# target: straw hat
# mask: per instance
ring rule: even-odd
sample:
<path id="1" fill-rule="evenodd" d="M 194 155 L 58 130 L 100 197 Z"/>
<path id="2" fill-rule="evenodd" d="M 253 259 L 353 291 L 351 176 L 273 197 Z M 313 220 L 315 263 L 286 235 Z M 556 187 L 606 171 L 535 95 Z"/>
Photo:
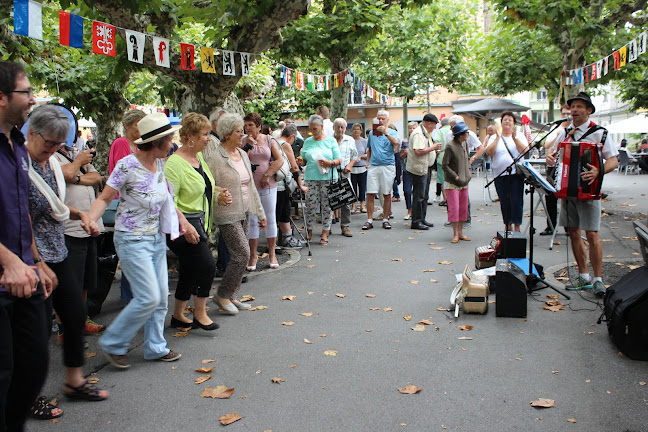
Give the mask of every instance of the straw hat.
<path id="1" fill-rule="evenodd" d="M 172 126 L 164 113 L 152 113 L 141 119 L 137 124 L 138 131 L 140 132 L 140 138 L 135 141 L 135 144 L 138 145 L 153 141 L 163 137 L 169 135 L 182 128 L 180 125 Z"/>

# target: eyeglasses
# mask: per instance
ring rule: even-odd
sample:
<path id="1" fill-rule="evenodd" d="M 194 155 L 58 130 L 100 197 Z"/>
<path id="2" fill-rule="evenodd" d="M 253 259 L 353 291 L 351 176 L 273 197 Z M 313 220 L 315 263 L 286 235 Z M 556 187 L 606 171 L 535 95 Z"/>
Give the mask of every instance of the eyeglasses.
<path id="1" fill-rule="evenodd" d="M 40 133 L 37 134 L 43 139 L 45 144 L 49 147 L 59 147 L 65 144 L 65 142 L 58 142 L 45 139 L 43 135 Z"/>
<path id="2" fill-rule="evenodd" d="M 244 132 L 244 130 L 242 129 L 236 129 L 238 130 L 233 130 L 232 133 L 236 133 L 243 134 Z"/>
<path id="3" fill-rule="evenodd" d="M 12 93 L 21 93 L 27 95 L 28 98 L 30 98 L 33 96 L 32 89 L 27 89 L 29 90 L 14 90 L 9 92 Z"/>

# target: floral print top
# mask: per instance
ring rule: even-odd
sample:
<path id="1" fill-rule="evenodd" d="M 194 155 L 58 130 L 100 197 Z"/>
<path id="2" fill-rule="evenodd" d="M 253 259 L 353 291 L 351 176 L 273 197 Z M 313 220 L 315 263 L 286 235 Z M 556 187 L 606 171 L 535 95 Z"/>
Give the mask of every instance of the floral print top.
<path id="1" fill-rule="evenodd" d="M 50 204 L 46 198 L 31 181 L 29 191 L 29 211 L 32 223 L 33 232 L 37 249 L 43 260 L 48 263 L 60 263 L 67 257 L 68 253 L 65 242 L 65 222 L 56 221 L 51 215 L 52 211 Z M 32 160 L 32 166 L 35 170 L 51 188 L 58 197 L 59 189 L 53 171 L 48 161 L 45 170 L 39 162 Z"/>
<path id="2" fill-rule="evenodd" d="M 115 219 L 115 230 L 129 232 L 141 232 L 150 233 L 159 231 L 159 222 L 161 209 L 168 196 L 167 185 L 164 174 L 164 159 L 156 159 L 156 172 L 152 173 L 141 164 L 136 155 L 132 154 L 119 160 L 106 184 L 119 192 L 119 203 Z"/>

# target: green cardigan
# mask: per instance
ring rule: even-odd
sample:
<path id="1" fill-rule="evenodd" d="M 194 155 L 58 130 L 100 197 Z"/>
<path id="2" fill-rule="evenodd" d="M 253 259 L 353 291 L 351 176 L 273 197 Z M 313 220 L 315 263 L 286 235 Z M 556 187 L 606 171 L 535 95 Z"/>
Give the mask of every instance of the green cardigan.
<path id="1" fill-rule="evenodd" d="M 205 212 L 205 231 L 210 233 L 212 222 L 212 208 L 209 208 L 208 201 L 204 194 L 205 190 L 205 183 L 204 179 L 191 164 L 180 156 L 174 154 L 168 158 L 164 170 L 167 179 L 174 189 L 174 202 L 179 211 L 186 214 Z M 213 193 L 212 204 L 216 206 L 218 196 L 220 192 L 220 188 L 216 188 L 212 174 L 201 153 L 197 153 L 197 157 L 211 184 L 211 188 Z"/>

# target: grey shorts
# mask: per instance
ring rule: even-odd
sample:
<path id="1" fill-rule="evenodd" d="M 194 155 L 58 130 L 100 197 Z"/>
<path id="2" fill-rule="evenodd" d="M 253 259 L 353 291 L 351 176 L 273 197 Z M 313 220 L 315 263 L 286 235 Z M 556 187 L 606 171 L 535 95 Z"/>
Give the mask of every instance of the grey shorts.
<path id="1" fill-rule="evenodd" d="M 601 214 L 601 200 L 581 201 L 573 199 L 562 199 L 560 213 L 560 225 L 564 227 L 569 227 L 578 228 L 585 231 L 599 231 Z"/>

